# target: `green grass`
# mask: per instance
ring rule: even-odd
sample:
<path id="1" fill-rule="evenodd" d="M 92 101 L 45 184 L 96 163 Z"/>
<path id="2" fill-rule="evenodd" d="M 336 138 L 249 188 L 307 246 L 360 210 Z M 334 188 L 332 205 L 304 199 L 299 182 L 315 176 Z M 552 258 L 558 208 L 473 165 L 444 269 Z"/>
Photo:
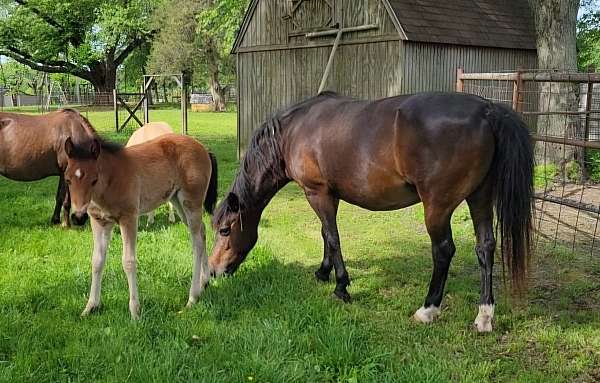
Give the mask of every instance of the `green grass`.
<path id="1" fill-rule="evenodd" d="M 534 262 L 536 270 L 529 295 L 521 305 L 512 308 L 502 287 L 501 267 L 496 268 L 497 321 L 494 333 L 480 336 L 471 329 L 479 296 L 479 270 L 473 249 L 472 225 L 463 206 L 452 218 L 457 252 L 450 272 L 443 312 L 438 322 L 426 327 L 409 319 L 424 299 L 432 265 L 421 205 L 395 212 L 369 212 L 343 203 L 340 207 L 339 222 L 344 254 L 353 283 L 349 290 L 355 301 L 345 305 L 331 298 L 334 285 L 318 283 L 311 275 L 321 261 L 322 247 L 319 223 L 296 185 L 285 187 L 266 210 L 260 228 L 260 242 L 235 276 L 213 282 L 195 309 L 183 311 L 191 276 L 191 252 L 188 235 L 181 223 L 167 225 L 165 209 L 157 215 L 157 222 L 152 228 L 141 227 L 138 239 L 138 271 L 143 320 L 135 323 L 129 319 L 127 284 L 120 265 L 121 237 L 116 234 L 111 245 L 103 287 L 103 309 L 97 314 L 82 320 L 79 315 L 86 302 L 90 279 L 91 234 L 89 228 L 69 230 L 48 226 L 56 179 L 21 184 L 0 178 L 0 381 L 96 381 L 306 382 L 436 382 L 451 381 L 590 382 L 600 380 L 600 262 L 586 254 L 574 254 L 558 249 L 543 249 Z M 221 174 L 220 193 L 224 194 L 236 171 L 235 114 L 190 114 L 190 131 L 218 155 Z M 124 142 L 126 135 L 110 133 L 112 113 L 94 112 L 88 118 L 111 137 Z M 179 121 L 178 111 L 154 110 L 153 120 Z M 209 249 L 214 234 L 208 233 Z"/>

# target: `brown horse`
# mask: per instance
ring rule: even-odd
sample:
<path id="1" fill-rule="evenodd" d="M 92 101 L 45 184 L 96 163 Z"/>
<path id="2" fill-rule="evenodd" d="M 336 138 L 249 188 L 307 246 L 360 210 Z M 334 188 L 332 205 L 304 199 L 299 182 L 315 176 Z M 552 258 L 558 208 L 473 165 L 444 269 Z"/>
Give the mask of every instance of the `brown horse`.
<path id="1" fill-rule="evenodd" d="M 128 147 L 146 142 L 166 134 L 173 134 L 174 132 L 168 123 L 164 122 L 150 122 L 145 124 L 134 132 L 129 139 L 126 145 Z M 175 219 L 174 208 L 172 204 L 168 201 L 169 213 L 169 222 L 174 223 Z M 146 215 L 148 216 L 147 225 L 150 225 L 154 223 L 155 211 L 151 211 Z"/>
<path id="2" fill-rule="evenodd" d="M 64 206 L 64 222 L 68 227 L 70 202 L 63 174 L 67 161 L 67 157 L 64 151 L 64 143 L 67 137 L 72 137 L 73 142 L 80 142 L 95 137 L 96 133 L 87 120 L 76 111 L 68 108 L 58 111 L 39 116 L 0 112 L 0 174 L 10 179 L 18 181 L 35 181 L 51 176 L 60 176 L 59 183 L 56 195 L 56 204 L 51 221 L 55 224 L 60 223 L 61 206 Z"/>
<path id="3" fill-rule="evenodd" d="M 263 210 L 278 190 L 293 179 L 304 190 L 307 200 L 321 221 L 325 255 L 315 277 L 326 282 L 333 267 L 336 275 L 335 295 L 345 301 L 351 300 L 347 290 L 349 279 L 342 257 L 336 219 L 340 199 L 370 210 L 395 210 L 423 201 L 426 226 L 432 243 L 433 273 L 428 293 L 423 306 L 413 315 L 418 321 L 429 323 L 439 314 L 447 275 L 455 251 L 450 222 L 452 213 L 463 200 L 467 201 L 475 227 L 477 255 L 481 269 L 481 292 L 479 313 L 474 323 L 479 331 L 491 331 L 494 308 L 492 288 L 492 270 L 496 245 L 493 227 L 493 213 L 496 209 L 502 253 L 516 289 L 523 287 L 529 251 L 532 207 L 533 153 L 528 131 L 522 120 L 509 109 L 476 96 L 450 93 L 427 93 L 389 98 L 371 102 L 353 100 L 330 93 L 323 93 L 280 113 L 270 120 L 254 135 L 231 191 L 218 209 L 213 222 L 218 231 L 215 247 L 209 261 L 212 274 L 233 273 L 256 243 L 258 224 Z"/>
<path id="4" fill-rule="evenodd" d="M 90 218 L 94 241 L 92 261 L 92 280 L 89 299 L 82 315 L 87 315 L 99 306 L 102 273 L 114 223 L 119 224 L 123 241 L 123 268 L 127 276 L 130 294 L 129 307 L 132 318 L 138 320 L 140 311 L 137 288 L 136 265 L 136 239 L 139 215 L 153 210 L 168 200 L 175 206 L 182 221 L 188 227 L 192 240 L 194 263 L 188 306 L 195 304 L 209 278 L 205 240 L 205 230 L 202 218 L 203 205 L 209 213 L 213 211 L 217 196 L 217 171 L 215 157 L 191 137 L 170 134 L 127 149 L 97 138 L 76 145 L 69 137 L 64 144 L 68 158 L 65 179 L 70 189 L 73 210 L 72 221 L 76 224 L 82 224 L 82 218 L 87 212 Z"/>

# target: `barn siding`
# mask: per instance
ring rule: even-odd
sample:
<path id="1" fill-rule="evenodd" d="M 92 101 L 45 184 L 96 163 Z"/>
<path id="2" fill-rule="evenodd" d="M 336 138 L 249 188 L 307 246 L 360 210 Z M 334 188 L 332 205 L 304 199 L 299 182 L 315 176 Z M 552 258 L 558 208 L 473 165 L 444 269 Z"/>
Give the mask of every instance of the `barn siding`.
<path id="1" fill-rule="evenodd" d="M 306 39 L 305 34 L 316 29 L 313 25 L 323 25 L 326 10 L 324 1 L 312 1 L 304 3 L 296 15 L 300 28 L 296 27 L 289 19 L 285 18 L 291 6 L 289 1 L 277 0 L 260 0 L 257 5 L 242 40 L 237 48 L 238 52 L 277 49 L 285 49 L 291 46 L 299 48 L 309 46 L 317 46 L 329 43 L 334 38 L 328 37 L 313 39 Z M 331 25 L 338 23 L 343 27 L 349 27 L 370 24 L 375 24 L 379 26 L 376 30 L 349 33 L 344 36 L 344 43 L 353 43 L 371 39 L 398 39 L 399 35 L 386 8 L 381 0 L 331 0 L 334 6 Z"/>
<path id="2" fill-rule="evenodd" d="M 254 130 L 258 129 L 269 116 L 284 108 L 316 94 L 331 50 L 331 46 L 268 51 L 238 53 L 238 84 L 240 97 L 238 106 L 239 120 L 239 144 L 241 149 L 246 147 Z M 402 78 L 402 70 L 399 64 L 402 53 L 400 41 L 389 41 L 366 44 L 343 45 L 339 47 L 326 89 L 358 98 L 373 99 L 399 94 L 401 90 Z"/>
<path id="3" fill-rule="evenodd" d="M 537 68 L 537 56 L 535 51 L 495 48 L 478 47 L 409 42 L 404 41 L 404 47 L 405 55 L 403 93 L 410 93 L 428 91 L 455 91 L 456 77 L 456 69 L 460 67 L 469 72 L 513 71 L 519 68 Z"/>

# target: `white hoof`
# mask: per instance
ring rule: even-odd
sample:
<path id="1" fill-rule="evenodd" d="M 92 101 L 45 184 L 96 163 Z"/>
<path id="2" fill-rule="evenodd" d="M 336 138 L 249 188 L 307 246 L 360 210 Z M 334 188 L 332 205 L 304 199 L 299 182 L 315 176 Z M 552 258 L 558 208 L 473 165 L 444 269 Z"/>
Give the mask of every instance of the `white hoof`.
<path id="1" fill-rule="evenodd" d="M 129 306 L 131 317 L 131 319 L 136 321 L 140 319 L 140 306 L 138 302 L 134 301 L 130 301 Z"/>
<path id="2" fill-rule="evenodd" d="M 438 307 L 432 305 L 428 308 L 422 307 L 417 310 L 413 316 L 414 320 L 423 323 L 427 324 L 433 322 L 438 315 L 442 312 Z"/>
<path id="3" fill-rule="evenodd" d="M 82 316 L 80 317 L 85 317 L 87 316 L 99 308 L 99 304 L 93 303 L 88 302 L 85 308 L 80 315 Z"/>
<path id="4" fill-rule="evenodd" d="M 492 325 L 494 314 L 494 305 L 479 305 L 479 312 L 474 322 L 474 325 L 478 332 L 490 332 L 494 329 Z"/>

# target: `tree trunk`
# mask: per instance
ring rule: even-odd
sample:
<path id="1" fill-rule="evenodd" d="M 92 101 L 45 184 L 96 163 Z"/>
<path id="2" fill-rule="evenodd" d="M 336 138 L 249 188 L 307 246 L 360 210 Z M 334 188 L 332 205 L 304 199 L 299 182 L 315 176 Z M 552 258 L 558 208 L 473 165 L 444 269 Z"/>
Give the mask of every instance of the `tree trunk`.
<path id="1" fill-rule="evenodd" d="M 214 110 L 217 112 L 222 112 L 226 111 L 225 96 L 225 89 L 221 86 L 219 78 L 220 77 L 218 52 L 215 47 L 214 43 L 211 38 L 207 44 L 206 56 L 207 58 L 207 65 L 209 77 L 209 86 L 213 99 Z"/>
<path id="2" fill-rule="evenodd" d="M 540 69 L 550 70 L 577 71 L 576 32 L 576 23 L 580 0 L 529 0 L 530 7 L 534 12 L 537 38 L 538 64 Z M 565 83 L 540 83 L 540 111 L 558 111 L 565 110 L 574 111 L 578 109 L 579 89 L 577 85 Z M 541 134 L 562 137 L 572 138 L 577 135 L 577 118 L 555 115 L 557 116 L 539 116 L 536 130 Z M 546 145 L 545 154 L 548 162 L 553 162 L 563 168 L 566 163 L 574 159 L 575 153 L 572 147 L 556 144 L 543 143 L 537 145 L 536 152 L 539 157 L 543 156 L 545 148 L 541 145 Z"/>

